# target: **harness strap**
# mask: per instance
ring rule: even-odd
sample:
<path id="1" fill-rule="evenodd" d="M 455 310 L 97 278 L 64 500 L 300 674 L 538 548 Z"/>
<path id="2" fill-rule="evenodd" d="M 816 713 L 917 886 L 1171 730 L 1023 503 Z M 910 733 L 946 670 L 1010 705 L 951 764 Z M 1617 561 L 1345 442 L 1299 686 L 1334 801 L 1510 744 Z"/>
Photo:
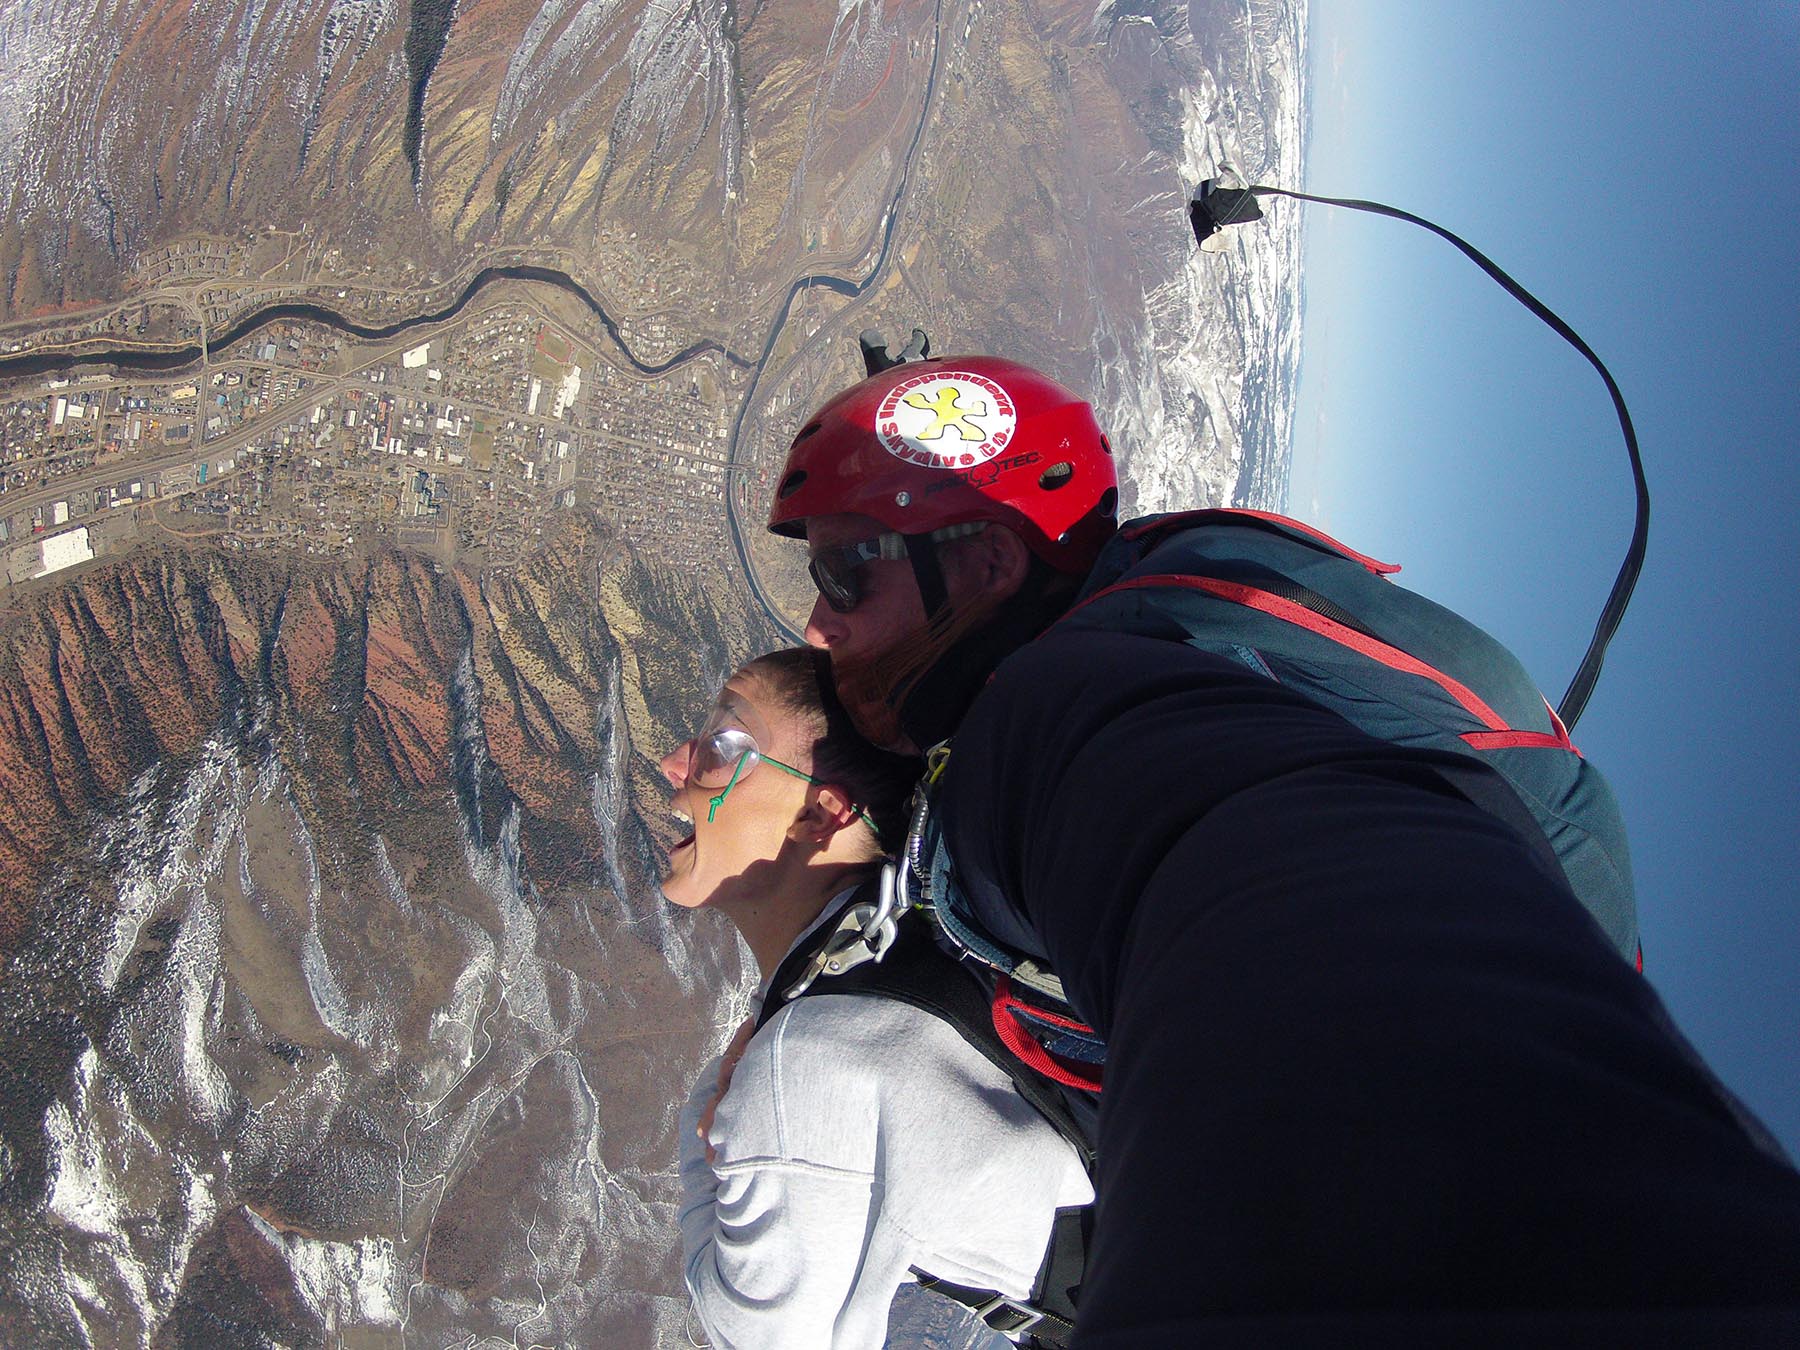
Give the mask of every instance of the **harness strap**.
<path id="1" fill-rule="evenodd" d="M 876 878 L 859 885 L 837 912 L 838 922 L 820 925 L 816 940 L 789 953 L 768 982 L 768 992 L 757 1020 L 757 1031 L 791 1001 L 811 988 L 819 972 L 816 967 L 829 964 L 821 962 L 843 926 L 842 920 L 862 905 L 878 903 L 880 880 Z M 833 976 L 829 988 L 836 989 L 846 988 L 845 974 L 829 971 Z"/>
<path id="2" fill-rule="evenodd" d="M 1567 875 L 1542 825 L 1513 788 L 1497 773 L 1475 761 L 1461 762 L 1448 755 L 1431 767 L 1450 787 L 1476 807 L 1497 818 L 1519 836 L 1543 868 L 1552 876 L 1566 881 Z"/>
<path id="3" fill-rule="evenodd" d="M 1387 576 L 1402 571 L 1400 564 L 1382 562 L 1358 551 L 1303 521 L 1275 513 L 1241 508 L 1206 508 L 1144 517 L 1121 527 L 1119 534 L 1127 540 L 1142 541 L 1146 552 L 1151 542 L 1171 533 L 1201 525 L 1213 524 L 1255 526 L 1291 538 L 1299 537 L 1326 551 L 1353 560 L 1375 575 Z"/>
<path id="4" fill-rule="evenodd" d="M 1374 636 L 1361 621 L 1327 598 L 1269 568 L 1225 560 L 1214 564 L 1219 575 L 1197 572 L 1139 575 L 1105 586 L 1076 605 L 1071 613 L 1105 597 L 1130 590 L 1168 588 L 1196 590 L 1261 612 L 1303 628 L 1388 667 L 1431 681 L 1486 729 L 1461 733 L 1460 739 L 1476 751 L 1521 747 L 1559 749 L 1580 757 L 1557 710 L 1544 703 L 1553 731 L 1544 733 L 1514 729 L 1475 692 L 1445 672 Z M 1446 753 L 1432 768 L 1454 791 L 1512 828 L 1553 876 L 1568 878 L 1544 825 L 1506 779 L 1484 763 Z M 1201 512 L 1154 519 L 1137 530 L 1147 538 L 1162 530 L 1192 526 L 1210 513 Z M 1398 569 L 1357 554 L 1326 536 L 1317 536 L 1333 550 L 1353 558 L 1380 576 Z M 1290 531 L 1297 524 L 1275 516 L 1263 518 Z M 1641 973 L 1641 946 L 1634 953 Z M 1217 513 L 1231 517 L 1250 513 Z"/>
<path id="5" fill-rule="evenodd" d="M 1005 1047 L 996 1031 L 989 997 L 975 973 L 937 947 L 922 920 L 909 914 L 898 921 L 896 936 L 883 957 L 811 984 L 807 993 L 866 994 L 911 1004 L 949 1024 L 962 1038 L 1010 1078 L 1019 1094 L 1077 1149 L 1085 1168 L 1092 1172 L 1095 1151 L 1055 1085 L 1020 1069 L 1020 1061 Z M 802 975 L 818 950 L 810 945 L 791 953 L 777 970 L 758 1022 L 758 1030 L 788 1003 L 773 993 L 789 986 Z M 855 892 L 846 909 L 867 898 L 878 883 L 872 882 Z"/>
<path id="6" fill-rule="evenodd" d="M 911 1271 L 920 1287 L 970 1308 L 983 1323 L 995 1331 L 1025 1337 L 1024 1344 L 1049 1347 L 1065 1347 L 1071 1344 L 1091 1222 L 1091 1206 L 1059 1208 L 1053 1223 L 1051 1235 L 1029 1299 L 1012 1298 L 993 1290 L 955 1284 L 914 1267 Z"/>
<path id="7" fill-rule="evenodd" d="M 947 591 L 936 549 L 936 542 L 927 534 L 906 534 L 902 536 L 919 590 L 924 610 L 928 619 L 935 617 L 947 602 Z"/>
<path id="8" fill-rule="evenodd" d="M 945 1020 L 961 1037 L 1010 1078 L 1019 1094 L 1078 1150 L 1085 1168 L 1092 1170 L 1095 1151 L 1055 1085 L 1029 1072 L 1020 1072 L 1020 1061 L 1004 1046 L 996 1032 L 990 1002 L 976 975 L 935 947 L 922 923 L 901 923 L 900 934 L 884 962 L 863 966 L 816 988 L 818 992 L 861 992 L 905 1002 Z"/>
<path id="9" fill-rule="evenodd" d="M 1257 588 L 1194 573 L 1142 574 L 1116 583 L 1085 599 L 1076 609 L 1121 592 L 1142 589 L 1193 589 L 1280 618 L 1390 668 L 1432 681 L 1488 731 L 1507 732 L 1514 730 L 1472 690 L 1459 681 L 1402 650 L 1341 623 L 1294 600 Z"/>
<path id="10" fill-rule="evenodd" d="M 921 1288 L 967 1307 L 990 1329 L 1009 1335 L 1027 1334 L 1037 1344 L 1061 1347 L 1071 1344 L 1073 1323 L 1057 1317 L 1027 1300 L 1014 1299 L 991 1290 L 983 1290 L 955 1284 L 914 1268 L 912 1272 Z"/>
<path id="11" fill-rule="evenodd" d="M 945 1022 L 1010 1079 L 1016 1091 L 1076 1149 L 1087 1173 L 1094 1173 L 1095 1149 L 1055 1083 L 1027 1068 L 1002 1042 L 988 994 L 975 971 L 938 948 L 921 916 L 901 915 L 893 942 L 880 958 L 811 983 L 804 994 L 841 993 L 884 997 L 920 1008 Z M 994 1330 L 1028 1337 L 1027 1344 L 1061 1347 L 1069 1345 L 1083 1275 L 1091 1206 L 1059 1209 L 1030 1299 L 1020 1299 L 947 1281 L 914 1268 L 919 1286 L 963 1304 Z M 771 991 L 789 988 L 814 960 L 817 948 L 811 943 L 788 955 L 770 983 Z M 789 1003 L 771 993 L 758 1020 L 758 1029 Z M 846 912 L 874 894 L 874 882 L 858 889 L 844 908 Z"/>

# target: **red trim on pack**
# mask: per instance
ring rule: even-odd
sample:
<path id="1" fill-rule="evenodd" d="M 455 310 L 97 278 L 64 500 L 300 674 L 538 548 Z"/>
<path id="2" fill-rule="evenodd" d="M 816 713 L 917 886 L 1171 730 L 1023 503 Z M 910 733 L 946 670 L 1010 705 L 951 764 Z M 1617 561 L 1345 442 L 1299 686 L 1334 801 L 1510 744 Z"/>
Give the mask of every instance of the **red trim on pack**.
<path id="1" fill-rule="evenodd" d="M 1085 1024 L 1047 1011 L 1020 999 L 1011 992 L 1010 979 L 1002 974 L 997 981 L 992 1006 L 993 1027 L 1007 1049 L 1035 1071 L 1063 1085 L 1098 1093 L 1102 1086 L 1102 1069 L 1079 1069 L 1054 1056 L 1022 1027 L 1014 1014 L 1015 1009 L 1022 1010 L 1032 1018 L 1058 1027 L 1091 1033 L 1092 1029 Z"/>
<path id="2" fill-rule="evenodd" d="M 1643 950 L 1642 950 L 1641 942 L 1637 944 L 1636 959 L 1636 969 L 1639 974 L 1643 973 L 1644 967 Z"/>
<path id="3" fill-rule="evenodd" d="M 1186 574 L 1158 574 L 1131 578 L 1099 591 L 1082 603 L 1086 605 L 1114 592 L 1143 588 L 1174 587 L 1197 589 L 1290 622 L 1395 669 L 1433 681 L 1492 732 L 1514 732 L 1479 696 L 1458 681 L 1397 648 L 1334 621 L 1295 602 L 1249 586 Z"/>
<path id="4" fill-rule="evenodd" d="M 1010 976 L 1002 975 L 998 978 L 1005 988 L 997 993 L 996 1002 L 1000 1002 L 1003 996 L 1005 1007 L 1022 1009 L 1032 1020 L 1062 1029 L 1092 1035 L 1093 1027 L 1069 1016 L 1064 1016 L 1022 999 L 1011 993 Z"/>
<path id="5" fill-rule="evenodd" d="M 1128 540 L 1210 521 L 1219 521 L 1221 517 L 1245 517 L 1299 532 L 1358 562 L 1376 575 L 1390 575 L 1401 570 L 1400 565 L 1380 561 L 1353 549 L 1320 530 L 1301 521 L 1275 513 L 1241 508 L 1210 508 L 1178 513 L 1123 528 L 1119 533 Z"/>
<path id="6" fill-rule="evenodd" d="M 1574 749 L 1565 737 L 1559 737 L 1553 734 L 1516 730 L 1476 732 L 1463 733 L 1460 738 L 1472 748 L 1478 750 L 1487 750 L 1509 748 L 1548 748 L 1570 751 Z"/>
<path id="7" fill-rule="evenodd" d="M 1569 732 L 1554 708 L 1545 697 L 1544 702 L 1547 713 L 1554 731 L 1559 736 L 1563 746 L 1578 756 L 1582 758 L 1580 750 L 1572 744 Z"/>

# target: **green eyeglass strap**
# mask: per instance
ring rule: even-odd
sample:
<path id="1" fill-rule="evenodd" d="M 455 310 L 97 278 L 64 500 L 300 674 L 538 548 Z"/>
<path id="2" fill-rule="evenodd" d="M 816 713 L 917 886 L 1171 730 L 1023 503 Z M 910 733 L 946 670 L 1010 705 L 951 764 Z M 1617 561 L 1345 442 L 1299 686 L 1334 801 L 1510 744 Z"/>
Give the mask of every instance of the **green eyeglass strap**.
<path id="1" fill-rule="evenodd" d="M 718 794 L 709 799 L 708 823 L 712 823 L 717 811 L 744 772 L 753 752 L 746 751 L 739 759 L 731 778 Z M 758 751 L 754 754 L 760 762 L 766 763 L 792 776 L 814 785 L 824 785 L 822 780 Z M 859 809 L 854 814 L 879 838 L 879 830 L 865 812 Z"/>
<path id="2" fill-rule="evenodd" d="M 739 779 L 751 755 L 748 751 L 740 756 L 729 781 L 719 793 L 711 798 L 707 819 L 709 823 L 713 822 L 717 811 Z"/>

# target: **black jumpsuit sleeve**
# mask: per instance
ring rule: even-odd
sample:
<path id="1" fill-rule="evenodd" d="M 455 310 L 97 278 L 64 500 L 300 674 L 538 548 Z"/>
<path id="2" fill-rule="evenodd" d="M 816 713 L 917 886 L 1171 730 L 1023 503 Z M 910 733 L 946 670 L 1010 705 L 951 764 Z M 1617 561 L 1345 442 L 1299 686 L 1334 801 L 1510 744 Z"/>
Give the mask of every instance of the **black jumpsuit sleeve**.
<path id="1" fill-rule="evenodd" d="M 1077 1007 L 1109 1040 L 1099 1139 L 1097 1224 L 1077 1343 L 1097 1346 L 1312 1343 L 1361 1326 L 1383 1343 L 1448 1343 L 1486 1330 L 1535 1342 L 1586 1317 L 1616 1332 L 1643 1315 L 1735 1317 L 1800 1329 L 1800 1177 L 1677 1035 L 1648 984 L 1620 959 L 1541 854 L 1437 775 L 1438 755 L 1384 744 L 1245 668 L 1158 638 L 1056 631 L 1006 661 L 957 734 L 943 798 L 949 846 L 979 919 L 1048 955 Z"/>

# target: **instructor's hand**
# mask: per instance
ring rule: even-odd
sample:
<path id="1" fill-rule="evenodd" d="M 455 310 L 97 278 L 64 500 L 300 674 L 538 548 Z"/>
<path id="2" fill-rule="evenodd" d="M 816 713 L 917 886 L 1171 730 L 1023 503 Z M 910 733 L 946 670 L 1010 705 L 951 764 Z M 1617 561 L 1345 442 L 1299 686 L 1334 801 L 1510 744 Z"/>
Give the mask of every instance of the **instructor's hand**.
<path id="1" fill-rule="evenodd" d="M 736 1066 L 756 1029 L 756 1021 L 754 1016 L 745 1020 L 736 1031 L 720 1059 L 717 1088 L 701 1114 L 697 1126 L 697 1132 L 705 1144 L 705 1157 L 709 1164 L 716 1160 L 716 1150 L 709 1138 L 717 1106 L 727 1091 Z"/>

